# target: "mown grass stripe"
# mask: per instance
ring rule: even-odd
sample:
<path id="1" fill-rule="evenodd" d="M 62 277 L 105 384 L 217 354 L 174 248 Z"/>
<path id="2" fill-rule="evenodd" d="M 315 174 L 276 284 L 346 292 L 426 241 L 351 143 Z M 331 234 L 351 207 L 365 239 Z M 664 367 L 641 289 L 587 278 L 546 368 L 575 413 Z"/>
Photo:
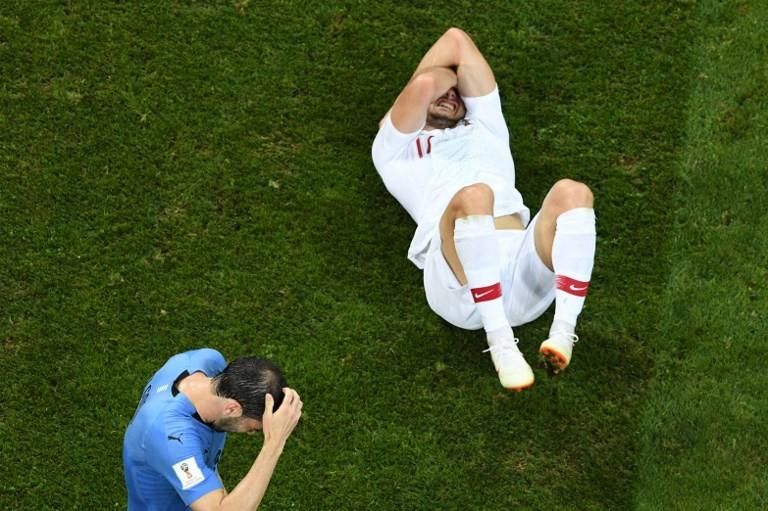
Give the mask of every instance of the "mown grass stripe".
<path id="1" fill-rule="evenodd" d="M 656 352 L 655 380 L 642 416 L 642 438 L 636 506 L 639 510 L 673 509 L 720 510 L 765 509 L 768 505 L 768 429 L 764 423 L 768 413 L 766 360 L 768 356 L 768 289 L 765 284 L 768 273 L 768 170 L 765 157 L 768 122 L 768 5 L 764 2 L 721 2 L 709 0 L 697 3 L 697 17 L 701 28 L 692 54 L 696 73 L 687 107 L 686 136 L 678 166 L 680 184 L 673 201 L 675 223 L 667 252 L 673 263 L 669 281 L 660 302 L 661 318 L 653 348 Z"/>

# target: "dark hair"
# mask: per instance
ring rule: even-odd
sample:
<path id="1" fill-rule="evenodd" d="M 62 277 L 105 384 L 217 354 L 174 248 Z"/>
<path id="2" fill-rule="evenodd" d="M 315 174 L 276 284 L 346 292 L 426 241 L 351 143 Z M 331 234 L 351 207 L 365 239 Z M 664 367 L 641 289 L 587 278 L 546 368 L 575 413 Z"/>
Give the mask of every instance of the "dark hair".
<path id="1" fill-rule="evenodd" d="M 282 388 L 288 386 L 280 368 L 271 361 L 255 357 L 243 357 L 233 361 L 219 374 L 212 379 L 216 385 L 216 395 L 236 400 L 243 407 L 243 416 L 257 419 L 261 419 L 264 413 L 265 405 L 265 397 L 267 393 L 271 394 L 274 400 L 273 410 L 277 410 L 285 397 Z"/>

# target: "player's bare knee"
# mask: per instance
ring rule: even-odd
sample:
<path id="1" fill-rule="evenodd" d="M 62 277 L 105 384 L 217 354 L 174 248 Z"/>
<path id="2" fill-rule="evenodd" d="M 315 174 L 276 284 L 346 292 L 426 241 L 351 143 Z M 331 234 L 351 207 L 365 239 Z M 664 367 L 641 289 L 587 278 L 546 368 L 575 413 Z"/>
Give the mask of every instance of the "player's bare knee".
<path id="1" fill-rule="evenodd" d="M 477 183 L 463 187 L 458 190 L 451 201 L 450 206 L 456 212 L 457 216 L 463 216 L 477 214 L 486 214 L 492 210 L 494 197 L 492 189 L 487 185 L 483 183 Z"/>
<path id="2" fill-rule="evenodd" d="M 552 189 L 552 197 L 558 210 L 563 211 L 576 208 L 587 207 L 592 207 L 594 199 L 591 189 L 584 183 L 569 179 L 562 179 L 555 183 Z"/>
<path id="3" fill-rule="evenodd" d="M 592 207 L 594 200 L 592 191 L 587 185 L 581 182 L 573 181 L 569 184 L 569 202 L 572 207 Z"/>

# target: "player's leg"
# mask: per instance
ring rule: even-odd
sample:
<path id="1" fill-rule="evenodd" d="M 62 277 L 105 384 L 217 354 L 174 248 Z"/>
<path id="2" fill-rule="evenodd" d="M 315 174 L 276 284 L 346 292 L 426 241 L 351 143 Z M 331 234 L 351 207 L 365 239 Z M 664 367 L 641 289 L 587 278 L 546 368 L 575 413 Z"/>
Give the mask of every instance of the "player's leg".
<path id="1" fill-rule="evenodd" d="M 534 232 L 537 253 L 541 259 L 556 274 L 555 314 L 548 339 L 541 344 L 540 351 L 555 372 L 566 367 L 570 361 L 573 343 L 578 340 L 575 331 L 577 319 L 583 307 L 591 276 L 595 254 L 596 234 L 592 192 L 585 184 L 564 178 L 554 185 L 544 200 Z"/>
<path id="2" fill-rule="evenodd" d="M 494 195 L 490 187 L 480 182 L 463 188 L 454 195 L 441 218 L 440 227 L 443 255 L 461 284 L 468 286 L 478 310 L 486 333 L 490 351 L 502 385 L 511 390 L 521 390 L 533 384 L 533 373 L 517 348 L 515 339 L 504 309 L 500 279 L 501 275 L 501 262 L 493 215 Z"/>

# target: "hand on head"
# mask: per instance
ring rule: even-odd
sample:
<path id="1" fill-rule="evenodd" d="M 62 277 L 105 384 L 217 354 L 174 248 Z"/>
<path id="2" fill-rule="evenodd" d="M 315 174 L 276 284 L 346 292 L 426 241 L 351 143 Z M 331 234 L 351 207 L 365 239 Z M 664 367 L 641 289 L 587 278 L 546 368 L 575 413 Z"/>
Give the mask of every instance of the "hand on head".
<path id="1" fill-rule="evenodd" d="M 284 398 L 282 403 L 277 411 L 273 411 L 274 405 L 274 399 L 270 393 L 265 396 L 265 409 L 263 419 L 263 430 L 265 442 L 275 442 L 284 443 L 292 432 L 301 416 L 301 412 L 303 404 L 297 392 L 289 387 L 283 388 L 284 394 Z"/>

